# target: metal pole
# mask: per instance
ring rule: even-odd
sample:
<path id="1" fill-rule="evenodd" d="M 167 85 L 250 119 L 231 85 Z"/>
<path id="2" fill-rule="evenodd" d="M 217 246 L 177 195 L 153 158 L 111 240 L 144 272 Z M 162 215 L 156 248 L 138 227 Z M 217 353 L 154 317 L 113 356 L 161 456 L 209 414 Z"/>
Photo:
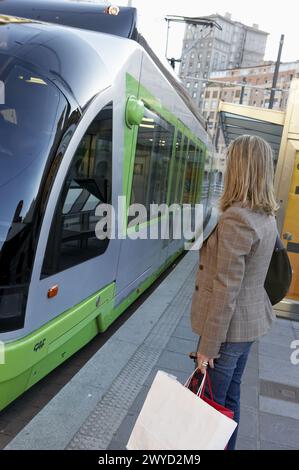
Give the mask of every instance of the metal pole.
<path id="1" fill-rule="evenodd" d="M 168 58 L 168 52 L 169 36 L 170 24 L 170 20 L 166 19 L 167 23 L 167 32 L 166 45 L 165 56 L 167 60 Z"/>
<path id="2" fill-rule="evenodd" d="M 282 34 L 280 40 L 279 49 L 274 72 L 272 85 L 271 92 L 269 100 L 269 109 L 273 109 L 276 88 L 278 77 L 280 64 L 282 51 L 283 46 L 284 42 L 284 34 Z"/>
<path id="3" fill-rule="evenodd" d="M 246 80 L 244 77 L 242 83 L 243 81 L 243 83 L 241 87 L 241 92 L 240 97 L 239 104 L 243 104 L 244 95 L 245 89 Z"/>

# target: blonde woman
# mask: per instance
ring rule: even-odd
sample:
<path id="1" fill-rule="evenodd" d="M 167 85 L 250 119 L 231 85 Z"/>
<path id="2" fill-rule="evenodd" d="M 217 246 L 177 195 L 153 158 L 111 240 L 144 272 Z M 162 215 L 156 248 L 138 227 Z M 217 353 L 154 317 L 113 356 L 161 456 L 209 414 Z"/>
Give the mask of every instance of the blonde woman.
<path id="1" fill-rule="evenodd" d="M 208 366 L 215 401 L 234 411 L 235 420 L 239 423 L 240 409 L 240 384 L 252 343 L 268 331 L 274 318 L 272 306 L 264 288 L 265 279 L 277 236 L 276 222 L 274 215 L 278 207 L 275 200 L 273 186 L 273 157 L 270 145 L 259 137 L 245 135 L 238 138 L 229 146 L 223 196 L 220 201 L 221 215 L 217 226 L 201 249 L 199 270 L 196 276 L 196 284 L 192 301 L 191 316 L 192 330 L 200 336 L 199 346 L 197 354 L 197 365 L 203 373 Z M 228 449 L 234 450 L 237 434 L 237 429 L 229 442 Z"/>

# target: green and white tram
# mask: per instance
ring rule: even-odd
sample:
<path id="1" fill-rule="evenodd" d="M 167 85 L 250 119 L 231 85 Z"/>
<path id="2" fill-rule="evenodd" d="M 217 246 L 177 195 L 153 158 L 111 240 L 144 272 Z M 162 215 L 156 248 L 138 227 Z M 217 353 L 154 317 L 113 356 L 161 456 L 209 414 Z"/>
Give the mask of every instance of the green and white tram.
<path id="1" fill-rule="evenodd" d="M 213 180 L 206 172 L 213 173 L 213 148 L 203 121 L 169 70 L 161 66 L 136 32 L 136 9 L 121 8 L 118 15 L 110 15 L 103 6 L 71 2 L 11 0 L 0 3 L 0 77 L 5 93 L 0 103 L 0 340 L 5 353 L 5 363 L 0 365 L 0 410 L 73 354 L 99 333 L 104 331 L 173 261 L 184 250 L 184 240 L 142 239 L 120 238 L 100 240 L 95 236 L 95 228 L 100 219 L 95 210 L 104 203 L 117 207 L 118 196 L 126 196 L 128 204 L 137 203 L 147 206 L 151 203 L 203 204 L 205 217 L 209 217 Z M 159 216 L 129 229 L 126 219 L 123 231 L 147 232 L 150 226 L 159 223 Z"/>

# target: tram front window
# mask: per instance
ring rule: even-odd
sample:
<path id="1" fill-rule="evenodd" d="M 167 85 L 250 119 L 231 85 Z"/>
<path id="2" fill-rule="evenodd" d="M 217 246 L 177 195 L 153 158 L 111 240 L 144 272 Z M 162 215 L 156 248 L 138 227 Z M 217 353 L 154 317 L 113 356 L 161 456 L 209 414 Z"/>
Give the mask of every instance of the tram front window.
<path id="1" fill-rule="evenodd" d="M 0 332 L 23 327 L 24 311 L 34 257 L 34 251 L 37 237 L 35 212 L 48 159 L 55 145 L 60 134 L 67 104 L 66 100 L 57 88 L 45 78 L 27 68 L 22 62 L 15 58 L 4 54 L 0 54 L 0 76 L 2 92 L 0 98 Z"/>

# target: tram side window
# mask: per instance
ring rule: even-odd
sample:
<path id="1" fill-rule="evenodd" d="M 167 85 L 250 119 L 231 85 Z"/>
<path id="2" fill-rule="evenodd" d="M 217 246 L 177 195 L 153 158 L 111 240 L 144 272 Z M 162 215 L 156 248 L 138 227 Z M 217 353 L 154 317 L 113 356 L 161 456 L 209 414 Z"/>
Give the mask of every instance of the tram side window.
<path id="1" fill-rule="evenodd" d="M 178 130 L 175 149 L 175 156 L 173 166 L 172 179 L 171 183 L 170 198 L 170 205 L 174 203 L 175 202 L 176 190 L 178 182 L 179 170 L 180 161 L 182 146 L 182 133 Z"/>
<path id="2" fill-rule="evenodd" d="M 184 138 L 182 146 L 182 153 L 178 175 L 178 180 L 177 193 L 175 202 L 180 204 L 182 199 L 183 182 L 184 178 L 185 169 L 187 157 L 188 145 L 188 139 L 185 135 Z"/>
<path id="3" fill-rule="evenodd" d="M 195 146 L 193 142 L 190 142 L 187 160 L 187 164 L 184 189 L 183 203 L 187 204 L 191 202 L 190 197 L 191 197 L 192 183 L 192 177 L 194 178 L 195 160 L 196 155 Z"/>
<path id="4" fill-rule="evenodd" d="M 95 215 L 96 208 L 101 204 L 111 203 L 112 187 L 112 103 L 109 103 L 97 116 L 88 129 L 80 143 L 74 156 L 63 186 L 56 209 L 51 228 L 41 276 L 45 277 L 72 267 L 105 253 L 109 242 L 108 236 L 105 240 L 99 240 L 95 233 L 96 224 L 100 221 L 101 217 Z"/>
<path id="5" fill-rule="evenodd" d="M 145 206 L 149 217 L 150 211 L 150 204 L 161 204 L 166 203 L 169 174 L 169 169 L 173 143 L 174 131 L 174 127 L 159 116 L 146 109 L 145 116 L 139 127 L 137 141 L 132 185 L 131 204 L 141 204 Z"/>

